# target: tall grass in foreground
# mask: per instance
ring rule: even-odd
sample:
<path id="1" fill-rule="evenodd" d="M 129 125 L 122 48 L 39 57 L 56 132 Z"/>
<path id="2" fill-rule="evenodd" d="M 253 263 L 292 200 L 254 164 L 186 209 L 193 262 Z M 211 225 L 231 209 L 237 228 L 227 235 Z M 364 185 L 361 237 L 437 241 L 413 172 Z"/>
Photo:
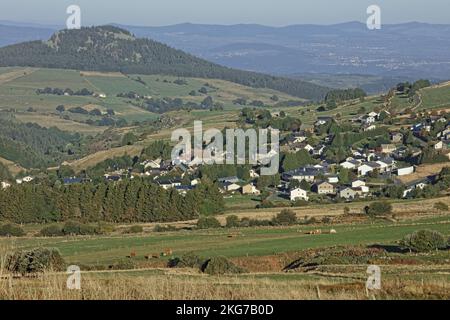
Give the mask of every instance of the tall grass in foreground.
<path id="1" fill-rule="evenodd" d="M 217 299 L 235 300 L 242 299 L 407 299 L 450 299 L 450 283 L 439 281 L 429 281 L 425 284 L 418 281 L 391 280 L 383 283 L 383 287 L 381 291 L 375 294 L 366 292 L 364 283 L 358 282 L 342 283 L 326 280 L 315 281 L 311 280 L 278 280 L 266 278 L 256 278 L 252 276 L 225 276 L 221 277 L 182 275 L 164 275 L 130 276 L 120 273 L 108 274 L 84 274 L 82 278 L 81 290 L 67 290 L 66 285 L 67 276 L 59 274 L 43 274 L 36 278 L 25 278 L 0 281 L 0 299 L 26 300 L 31 299 L 49 299 L 56 300 L 67 299 L 100 300 L 167 299 L 179 299 L 194 300 Z"/>
<path id="2" fill-rule="evenodd" d="M 383 279 L 381 291 L 374 293 L 367 293 L 364 280 L 347 279 L 330 277 L 320 278 L 311 274 L 298 273 L 284 277 L 282 273 L 262 274 L 249 274 L 229 276 L 210 276 L 199 273 L 191 269 L 159 270 L 162 274 L 145 271 L 107 271 L 82 273 L 81 284 L 81 290 L 70 290 L 66 288 L 67 275 L 63 273 L 48 272 L 30 277 L 13 278 L 5 268 L 7 252 L 11 252 L 13 248 L 2 246 L 0 250 L 0 299 L 27 300 L 65 300 L 69 299 L 84 300 L 142 300 L 171 299 L 194 300 L 219 299 L 231 300 L 248 299 L 266 299 L 270 300 L 283 299 L 436 299 L 450 299 L 450 282 L 448 277 L 444 276 L 440 279 L 429 279 L 425 282 L 419 278 L 408 280 L 399 278 Z"/>

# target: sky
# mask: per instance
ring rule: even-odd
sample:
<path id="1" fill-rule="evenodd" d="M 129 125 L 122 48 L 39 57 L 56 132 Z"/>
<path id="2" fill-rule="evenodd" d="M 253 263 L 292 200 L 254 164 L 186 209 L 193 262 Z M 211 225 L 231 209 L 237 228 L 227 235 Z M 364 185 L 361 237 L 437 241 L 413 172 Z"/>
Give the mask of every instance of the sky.
<path id="1" fill-rule="evenodd" d="M 331 24 L 352 21 L 358 21 L 365 22 L 368 16 L 366 12 L 367 6 L 375 4 L 381 7 L 382 23 L 398 23 L 416 21 L 422 22 L 450 24 L 450 0 L 294 0 L 37 0 L 0 0 L 0 20 L 57 25 L 64 25 L 67 18 L 66 9 L 69 5 L 75 4 L 80 6 L 82 25 L 98 25 L 110 23 L 149 26 L 161 26 L 188 22 L 207 24 L 227 24 L 252 23 L 276 26 L 281 26 L 295 24 Z"/>

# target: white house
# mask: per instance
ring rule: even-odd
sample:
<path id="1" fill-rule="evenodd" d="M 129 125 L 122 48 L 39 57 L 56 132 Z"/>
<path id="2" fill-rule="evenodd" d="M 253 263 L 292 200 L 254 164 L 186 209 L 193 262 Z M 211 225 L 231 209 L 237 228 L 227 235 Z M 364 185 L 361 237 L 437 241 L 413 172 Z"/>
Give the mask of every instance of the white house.
<path id="1" fill-rule="evenodd" d="M 1 183 L 1 188 L 4 189 L 5 189 L 11 186 L 11 184 L 7 182 L 3 181 Z"/>
<path id="2" fill-rule="evenodd" d="M 307 196 L 307 191 L 304 190 L 300 188 L 297 188 L 290 191 L 290 200 L 292 201 L 299 200 L 303 200 L 308 201 L 309 199 L 308 194 Z"/>
<path id="3" fill-rule="evenodd" d="M 339 180 L 338 176 L 329 176 L 327 179 L 329 183 L 334 184 L 338 183 L 339 181 Z"/>
<path id="4" fill-rule="evenodd" d="M 161 159 L 159 157 L 158 159 L 152 160 L 147 160 L 143 162 L 140 164 L 144 166 L 144 169 L 153 168 L 151 169 L 156 169 L 160 168 Z"/>
<path id="5" fill-rule="evenodd" d="M 242 191 L 241 189 L 242 194 L 246 194 L 259 195 L 260 193 L 260 191 L 252 184 L 249 184 L 242 186 Z"/>
<path id="6" fill-rule="evenodd" d="M 341 163 L 340 164 L 341 167 L 348 169 L 354 169 L 362 162 L 352 159 L 348 160 L 347 160 Z"/>
<path id="7" fill-rule="evenodd" d="M 369 131 L 376 129 L 376 125 L 372 124 L 368 124 L 363 126 L 363 130 L 364 132 Z"/>
<path id="8" fill-rule="evenodd" d="M 380 164 L 372 162 L 368 163 L 365 163 L 358 167 L 358 175 L 360 176 L 364 176 L 376 169 L 378 169 L 380 168 Z"/>
<path id="9" fill-rule="evenodd" d="M 190 183 L 191 186 L 195 186 L 199 184 L 200 183 L 200 179 L 193 179 Z"/>
<path id="10" fill-rule="evenodd" d="M 312 152 L 314 150 L 314 146 L 313 148 L 310 144 L 306 144 L 303 149 L 304 149 L 309 152 Z"/>
<path id="11" fill-rule="evenodd" d="M 27 176 L 21 179 L 16 179 L 16 183 L 19 184 L 23 184 L 21 183 L 28 182 L 26 183 L 33 181 L 34 179 L 34 178 L 30 176 Z"/>
<path id="12" fill-rule="evenodd" d="M 235 183 L 226 183 L 224 187 L 225 190 L 229 192 L 236 191 L 241 189 L 241 186 Z"/>
<path id="13" fill-rule="evenodd" d="M 408 166 L 410 167 L 400 168 L 397 170 L 397 175 L 400 176 L 408 175 L 414 173 L 414 166 Z"/>
<path id="14" fill-rule="evenodd" d="M 443 141 L 438 141 L 440 142 L 435 143 L 433 146 L 435 150 L 439 150 L 443 149 L 444 143 L 443 145 Z"/>
<path id="15" fill-rule="evenodd" d="M 352 182 L 352 188 L 357 188 L 363 186 L 367 185 L 366 184 L 365 181 L 361 180 L 356 180 Z"/>
<path id="16" fill-rule="evenodd" d="M 375 123 L 376 119 L 375 117 L 371 116 L 365 116 L 363 120 L 365 124 L 369 125 Z"/>

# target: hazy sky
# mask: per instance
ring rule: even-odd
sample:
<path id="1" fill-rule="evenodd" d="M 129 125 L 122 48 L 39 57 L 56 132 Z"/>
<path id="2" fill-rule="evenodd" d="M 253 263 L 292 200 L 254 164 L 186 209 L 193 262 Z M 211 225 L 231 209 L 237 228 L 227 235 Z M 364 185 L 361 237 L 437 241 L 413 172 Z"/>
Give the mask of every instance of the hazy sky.
<path id="1" fill-rule="evenodd" d="M 64 25 L 67 17 L 66 12 L 67 5 L 76 4 L 82 8 L 82 25 L 97 25 L 114 22 L 124 24 L 153 26 L 174 24 L 186 22 L 216 24 L 254 23 L 279 26 L 293 24 L 330 24 L 349 21 L 367 21 L 366 8 L 373 3 L 380 6 L 382 10 L 382 23 L 393 23 L 414 21 L 450 24 L 450 0 L 49 0 L 48 0 L 0 0 L 0 20 L 11 20 L 16 21 Z"/>

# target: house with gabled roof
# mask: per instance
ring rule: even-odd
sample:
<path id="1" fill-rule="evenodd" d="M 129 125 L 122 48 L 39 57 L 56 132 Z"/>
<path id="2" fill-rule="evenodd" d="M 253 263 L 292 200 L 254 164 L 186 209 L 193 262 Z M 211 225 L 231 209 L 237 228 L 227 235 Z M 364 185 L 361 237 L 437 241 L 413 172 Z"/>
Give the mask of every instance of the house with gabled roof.
<path id="1" fill-rule="evenodd" d="M 290 199 L 291 201 L 302 200 L 308 201 L 309 199 L 308 194 L 307 196 L 307 191 L 302 189 L 303 188 L 295 188 L 297 189 L 290 190 Z"/>

